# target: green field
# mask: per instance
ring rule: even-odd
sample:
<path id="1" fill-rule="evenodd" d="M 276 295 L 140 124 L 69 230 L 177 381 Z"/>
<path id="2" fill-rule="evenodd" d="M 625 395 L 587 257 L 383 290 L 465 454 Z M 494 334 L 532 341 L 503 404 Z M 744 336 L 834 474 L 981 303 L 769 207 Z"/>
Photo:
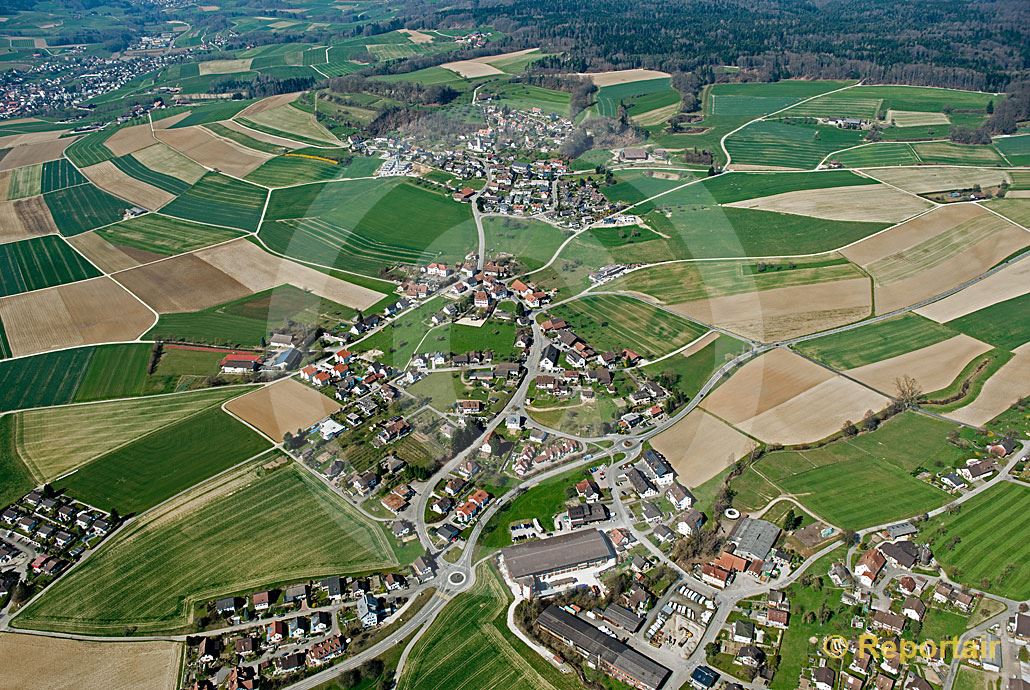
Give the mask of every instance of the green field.
<path id="1" fill-rule="evenodd" d="M 246 392 L 242 387 L 220 387 L 207 390 L 155 397 L 142 404 L 135 399 L 23 411 L 2 418 L 11 421 L 15 442 L 11 449 L 12 457 L 21 459 L 37 484 L 51 481 L 123 445 Z"/>
<path id="2" fill-rule="evenodd" d="M 502 83 L 483 89 L 492 93 L 494 102 L 501 103 L 518 110 L 530 110 L 534 108 L 539 108 L 545 112 L 552 112 L 567 117 L 569 113 L 570 101 L 570 95 L 564 92 L 522 83 Z"/>
<path id="3" fill-rule="evenodd" d="M 575 674 L 563 675 L 535 652 L 524 645 L 507 629 L 505 612 L 513 597 L 491 564 L 483 564 L 476 571 L 476 582 L 472 589 L 456 598 L 446 606 L 425 634 L 414 645 L 398 682 L 398 690 L 411 690 L 417 688 L 446 688 L 450 690 L 476 690 L 502 685 L 509 690 L 569 690 L 579 686 Z"/>
<path id="4" fill-rule="evenodd" d="M 920 531 L 930 538 L 935 557 L 944 567 L 951 579 L 1010 598 L 1020 600 L 1030 598 L 1030 542 L 1024 538 L 1030 526 L 1030 513 L 1025 508 L 1030 497 L 1030 488 L 1009 482 L 1002 482 L 962 505 L 960 511 L 954 515 L 946 513 L 929 521 Z"/>
<path id="5" fill-rule="evenodd" d="M 673 355 L 642 369 L 650 376 L 658 378 L 666 385 L 683 393 L 687 399 L 692 398 L 715 372 L 729 360 L 746 350 L 745 343 L 728 335 L 720 334 L 716 339 L 701 349 L 688 356 Z"/>
<path id="6" fill-rule="evenodd" d="M 33 476 L 20 459 L 15 442 L 16 437 L 15 426 L 15 419 L 13 415 L 2 415 L 0 419 L 0 505 L 8 505 L 19 499 L 37 485 Z"/>
<path id="7" fill-rule="evenodd" d="M 431 298 L 419 305 L 414 309 L 395 319 L 388 328 L 382 329 L 351 347 L 352 351 L 361 352 L 377 349 L 384 354 L 376 359 L 391 366 L 402 368 L 407 365 L 419 344 L 430 330 L 429 319 L 444 306 L 440 299 Z"/>
<path id="8" fill-rule="evenodd" d="M 567 489 L 588 476 L 584 468 L 577 468 L 546 480 L 508 501 L 505 506 L 492 516 L 481 535 L 476 547 L 488 552 L 508 546 L 512 544 L 509 526 L 515 522 L 538 520 L 546 532 L 554 529 L 554 515 L 564 511 L 569 500 Z"/>
<path id="9" fill-rule="evenodd" d="M 632 349 L 643 357 L 652 359 L 670 352 L 692 341 L 707 331 L 705 327 L 633 298 L 613 295 L 588 295 L 559 306 L 551 310 L 552 315 L 565 319 L 577 335 L 593 347 L 596 352 L 613 351 L 619 352 L 624 348 Z"/>
<path id="10" fill-rule="evenodd" d="M 676 103 L 681 99 L 679 93 L 672 88 L 670 79 L 666 77 L 601 87 L 597 92 L 596 107 L 598 114 L 604 117 L 616 118 L 620 104 L 625 105 L 629 116 L 638 115 Z"/>
<path id="11" fill-rule="evenodd" d="M 924 142 L 912 144 L 912 147 L 922 162 L 961 165 L 1005 165 L 1004 161 L 993 146 L 956 144 L 951 142 Z"/>
<path id="12" fill-rule="evenodd" d="M 858 86 L 843 92 L 852 98 L 865 98 L 882 100 L 881 109 L 885 112 L 891 110 L 930 112 L 943 112 L 946 106 L 959 110 L 974 110 L 983 111 L 989 100 L 999 101 L 999 97 L 992 94 L 960 90 L 925 87 L 884 85 L 882 86 Z"/>
<path id="13" fill-rule="evenodd" d="M 489 251 L 513 256 L 524 271 L 536 270 L 549 261 L 566 236 L 563 231 L 547 223 L 533 219 L 488 217 L 483 218 L 484 233 Z"/>
<path id="14" fill-rule="evenodd" d="M 0 245 L 0 297 L 54 286 L 95 277 L 101 275 L 99 271 L 59 236 L 49 235 Z"/>
<path id="15" fill-rule="evenodd" d="M 43 197 L 61 234 L 65 236 L 73 236 L 121 220 L 126 210 L 132 207 L 131 204 L 103 191 L 91 184 L 81 184 L 49 193 Z"/>
<path id="16" fill-rule="evenodd" d="M 333 574 L 358 573 L 398 566 L 398 561 L 383 530 L 303 470 L 291 465 L 269 472 L 253 464 L 223 482 L 215 479 L 151 516 L 144 517 L 101 549 L 81 568 L 61 580 L 19 617 L 18 626 L 105 635 L 121 635 L 128 625 L 141 634 L 187 631 L 195 603 L 232 593 L 247 593 L 280 583 L 321 577 Z"/>
<path id="17" fill-rule="evenodd" d="M 662 178 L 655 175 L 656 171 L 644 170 L 620 170 L 615 173 L 615 184 L 601 186 L 600 191 L 611 201 L 621 201 L 628 204 L 634 204 L 692 181 L 699 177 L 699 173 L 680 171 L 661 171 Z M 667 179 L 670 175 L 675 179 Z"/>
<path id="18" fill-rule="evenodd" d="M 832 158 L 846 166 L 854 168 L 905 165 L 914 165 L 922 162 L 909 143 L 874 143 L 876 144 L 865 145 L 842 152 Z"/>
<path id="19" fill-rule="evenodd" d="M 42 189 L 43 163 L 16 168 L 0 173 L 0 179 L 6 178 L 6 188 L 0 195 L 0 201 L 6 201 L 39 195 Z"/>
<path id="20" fill-rule="evenodd" d="M 759 270 L 758 261 L 745 261 L 674 263 L 637 270 L 615 280 L 609 285 L 612 290 L 640 292 L 654 297 L 667 304 L 675 304 L 700 299 L 857 278 L 864 275 L 859 269 L 838 255 L 825 255 L 809 259 L 785 260 L 762 262 L 764 270 Z"/>
<path id="21" fill-rule="evenodd" d="M 878 184 L 876 180 L 857 175 L 849 171 L 829 170 L 828 171 L 793 173 L 726 173 L 706 179 L 703 184 L 717 203 L 724 204 L 755 198 L 764 197 L 794 191 Z"/>
<path id="22" fill-rule="evenodd" d="M 247 175 L 246 179 L 255 183 L 271 187 L 278 187 L 308 182 L 315 182 L 346 178 L 368 177 L 373 175 L 382 163 L 379 159 L 361 156 L 349 156 L 338 164 L 292 155 L 284 155 L 271 159 Z M 316 150 L 308 150 L 311 155 L 327 155 Z"/>
<path id="23" fill-rule="evenodd" d="M 0 360 L 8 358 L 13 354 L 10 348 L 10 345 L 5 332 L 2 321 L 0 321 Z"/>
<path id="24" fill-rule="evenodd" d="M 727 138 L 726 147 L 733 162 L 738 163 L 810 169 L 816 167 L 829 153 L 861 143 L 863 135 L 861 131 L 842 129 L 836 127 L 767 120 L 763 120 L 751 124 Z"/>
<path id="25" fill-rule="evenodd" d="M 994 140 L 994 146 L 1012 166 L 1026 166 L 1030 165 L 1030 135 L 1024 135 L 1020 136 L 1001 137 Z"/>
<path id="26" fill-rule="evenodd" d="M 40 193 L 52 192 L 72 186 L 85 183 L 86 179 L 68 160 L 63 158 L 54 161 L 50 161 L 42 164 L 42 174 L 40 182 Z"/>
<path id="27" fill-rule="evenodd" d="M 263 188 L 213 172 L 209 172 L 187 191 L 164 207 L 161 211 L 167 215 L 229 227 L 241 228 L 247 230 L 257 230 L 267 193 Z"/>
<path id="28" fill-rule="evenodd" d="M 190 184 L 178 178 L 155 171 L 143 165 L 132 154 L 112 159 L 112 163 L 118 168 L 133 178 L 140 180 L 175 195 L 179 195 L 189 189 Z"/>
<path id="29" fill-rule="evenodd" d="M 947 435 L 955 425 L 911 412 L 905 412 L 884 424 L 877 430 L 811 450 L 774 452 L 766 455 L 754 468 L 783 493 L 792 493 L 814 514 L 843 529 L 858 529 L 920 514 L 948 502 L 948 494 L 911 476 L 921 467 L 931 471 L 945 470 L 963 462 L 969 452 L 947 443 Z"/>
<path id="30" fill-rule="evenodd" d="M 636 208 L 635 212 L 643 215 L 648 225 L 668 238 L 667 258 L 725 258 L 751 256 L 790 256 L 831 251 L 888 227 L 883 223 L 831 221 L 806 216 L 716 205 L 713 196 L 702 183 L 681 188 Z"/>
<path id="31" fill-rule="evenodd" d="M 913 313 L 903 315 L 851 330 L 802 342 L 795 347 L 799 352 L 822 361 L 836 369 L 851 369 L 900 355 L 944 341 L 956 335 L 954 331 L 935 322 Z"/>
<path id="32" fill-rule="evenodd" d="M 282 146 L 257 139 L 246 134 L 230 128 L 220 123 L 210 123 L 203 126 L 207 129 L 219 136 L 233 141 L 247 148 L 267 153 L 280 154 L 287 150 Z"/>
<path id="33" fill-rule="evenodd" d="M 1030 293 L 1000 302 L 958 318 L 947 323 L 946 326 L 1006 350 L 1013 350 L 1030 341 L 1030 324 L 1026 317 L 1030 309 Z"/>
<path id="34" fill-rule="evenodd" d="M 180 128 L 216 122 L 229 119 L 254 102 L 253 100 L 224 100 L 192 108 L 189 115 L 171 126 L 171 128 Z"/>
<path id="35" fill-rule="evenodd" d="M 211 408 L 198 414 L 153 432 L 94 460 L 58 482 L 57 486 L 84 501 L 108 511 L 114 509 L 123 515 L 141 513 L 180 492 L 269 448 L 269 443 L 262 437 L 218 408 Z"/>
<path id="36" fill-rule="evenodd" d="M 146 334 L 145 338 L 236 346 L 259 347 L 265 342 L 273 330 L 282 326 L 289 320 L 301 323 L 320 324 L 330 328 L 354 317 L 355 311 L 287 284 L 197 312 L 163 314 L 156 325 Z"/>
<path id="37" fill-rule="evenodd" d="M 271 249 L 291 257 L 370 275 L 378 275 L 381 270 L 399 264 L 422 264 L 438 258 L 449 263 L 463 257 L 475 245 L 476 231 L 468 206 L 456 203 L 442 193 L 393 178 L 314 184 L 273 191 L 260 236 Z"/>
<path id="38" fill-rule="evenodd" d="M 13 410 L 169 392 L 175 389 L 176 380 L 160 376 L 146 374 L 152 346 L 146 343 L 128 343 L 85 347 L 59 351 L 4 361 L 0 361 L 0 412 Z"/>
<path id="39" fill-rule="evenodd" d="M 448 323 L 427 332 L 425 338 L 416 350 L 417 353 L 429 353 L 439 351 L 446 353 L 460 354 L 474 350 L 490 350 L 494 352 L 495 360 L 511 360 L 516 353 L 514 346 L 516 328 L 513 323 L 490 320 L 479 327 L 453 323 Z"/>
<path id="40" fill-rule="evenodd" d="M 1021 199 L 1006 198 L 992 200 L 983 205 L 1026 228 L 1030 227 L 1030 199 Z"/>
<path id="41" fill-rule="evenodd" d="M 117 128 L 107 128 L 84 135 L 65 149 L 65 156 L 80 168 L 102 162 L 113 157 L 113 153 L 103 143 L 114 134 Z"/>
<path id="42" fill-rule="evenodd" d="M 167 256 L 191 251 L 239 237 L 243 233 L 227 228 L 203 224 L 152 213 L 114 224 L 98 230 L 97 234 L 113 244 Z"/>

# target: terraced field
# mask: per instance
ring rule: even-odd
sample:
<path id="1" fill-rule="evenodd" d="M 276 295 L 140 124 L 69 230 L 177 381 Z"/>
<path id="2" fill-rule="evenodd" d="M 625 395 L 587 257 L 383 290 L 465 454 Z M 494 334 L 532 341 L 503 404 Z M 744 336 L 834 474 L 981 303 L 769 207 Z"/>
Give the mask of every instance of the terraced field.
<path id="1" fill-rule="evenodd" d="M 54 286 L 99 276 L 100 272 L 61 238 L 50 235 L 0 245 L 0 297 Z"/>
<path id="2" fill-rule="evenodd" d="M 382 528 L 361 516 L 347 501 L 329 491 L 322 483 L 290 464 L 270 472 L 259 468 L 266 459 L 199 487 L 133 524 L 69 576 L 62 579 L 19 616 L 17 625 L 49 630 L 120 636 L 127 626 L 134 626 L 140 634 L 184 631 L 190 624 L 195 603 L 233 593 L 254 591 L 273 584 L 336 574 L 369 572 L 399 565 Z"/>
<path id="3" fill-rule="evenodd" d="M 267 440 L 215 407 L 154 431 L 91 461 L 57 483 L 58 487 L 91 504 L 109 511 L 114 509 L 123 515 L 140 513 L 176 494 L 269 448 Z"/>

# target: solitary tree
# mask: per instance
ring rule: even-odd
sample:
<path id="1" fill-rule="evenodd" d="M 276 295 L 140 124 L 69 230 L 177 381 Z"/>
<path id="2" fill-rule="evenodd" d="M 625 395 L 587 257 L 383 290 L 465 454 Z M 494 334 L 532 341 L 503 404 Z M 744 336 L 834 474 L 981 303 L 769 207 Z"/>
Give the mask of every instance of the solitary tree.
<path id="1" fill-rule="evenodd" d="M 918 382 L 910 376 L 906 375 L 895 379 L 896 396 L 896 400 L 905 407 L 912 407 L 917 403 L 923 392 Z"/>

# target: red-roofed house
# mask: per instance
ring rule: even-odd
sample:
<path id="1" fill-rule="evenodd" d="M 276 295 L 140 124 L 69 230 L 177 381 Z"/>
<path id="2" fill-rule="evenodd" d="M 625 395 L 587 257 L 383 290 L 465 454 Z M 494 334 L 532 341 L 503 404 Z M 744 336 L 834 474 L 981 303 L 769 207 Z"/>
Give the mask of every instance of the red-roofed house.
<path id="1" fill-rule="evenodd" d="M 237 374 L 251 373 L 256 370 L 261 362 L 261 356 L 256 354 L 240 353 L 233 352 L 225 356 L 220 363 L 222 373 Z"/>

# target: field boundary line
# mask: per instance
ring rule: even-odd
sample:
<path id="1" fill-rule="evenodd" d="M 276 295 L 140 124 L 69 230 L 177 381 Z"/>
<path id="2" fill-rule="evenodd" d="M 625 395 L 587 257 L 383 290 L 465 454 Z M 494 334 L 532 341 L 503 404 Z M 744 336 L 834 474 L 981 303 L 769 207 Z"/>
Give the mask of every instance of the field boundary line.
<path id="1" fill-rule="evenodd" d="M 978 201 L 976 202 L 972 202 L 996 216 L 1021 229 L 1027 232 L 1030 232 L 1030 230 L 1016 221 L 1001 214 L 987 206 L 982 202 Z"/>
<path id="2" fill-rule="evenodd" d="M 856 168 L 851 171 L 863 178 L 874 180 L 878 183 L 894 189 L 900 192 L 931 204 L 931 208 L 902 222 L 916 218 L 923 214 L 945 205 L 921 196 L 914 192 L 902 188 L 892 183 L 886 181 L 866 172 L 862 169 Z"/>

